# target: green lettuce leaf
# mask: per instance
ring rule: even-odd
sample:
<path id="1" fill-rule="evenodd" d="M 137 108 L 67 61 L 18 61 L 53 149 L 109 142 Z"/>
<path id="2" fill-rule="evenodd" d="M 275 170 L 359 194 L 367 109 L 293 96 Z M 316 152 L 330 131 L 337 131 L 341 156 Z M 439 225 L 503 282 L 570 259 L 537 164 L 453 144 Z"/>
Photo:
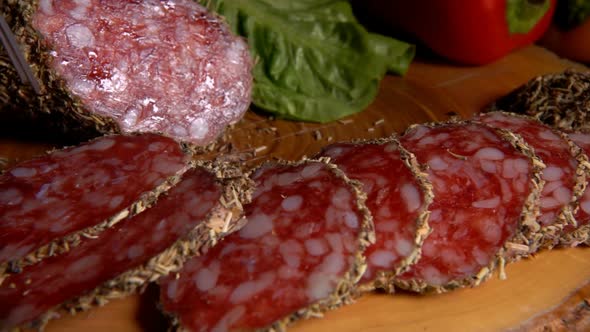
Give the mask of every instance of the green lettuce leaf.
<path id="1" fill-rule="evenodd" d="M 223 17 L 235 33 L 247 38 L 251 52 L 257 62 L 254 71 L 253 103 L 256 107 L 286 119 L 319 122 L 329 122 L 362 111 L 373 101 L 378 91 L 380 81 L 387 72 L 400 75 L 405 74 L 414 56 L 415 50 L 414 46 L 381 35 L 370 33 L 355 19 L 349 1 L 343 0 L 200 0 L 202 4 Z"/>

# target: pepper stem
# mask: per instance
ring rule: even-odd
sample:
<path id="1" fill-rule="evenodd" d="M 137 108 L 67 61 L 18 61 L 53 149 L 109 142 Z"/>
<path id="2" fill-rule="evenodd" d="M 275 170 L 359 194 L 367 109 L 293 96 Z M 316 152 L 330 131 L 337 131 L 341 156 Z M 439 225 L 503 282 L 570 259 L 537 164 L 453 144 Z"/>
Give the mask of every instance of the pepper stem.
<path id="1" fill-rule="evenodd" d="M 506 15 L 509 31 L 512 34 L 520 33 L 525 34 L 532 30 L 541 19 L 545 15 L 549 9 L 550 4 L 550 0 L 506 0 Z"/>

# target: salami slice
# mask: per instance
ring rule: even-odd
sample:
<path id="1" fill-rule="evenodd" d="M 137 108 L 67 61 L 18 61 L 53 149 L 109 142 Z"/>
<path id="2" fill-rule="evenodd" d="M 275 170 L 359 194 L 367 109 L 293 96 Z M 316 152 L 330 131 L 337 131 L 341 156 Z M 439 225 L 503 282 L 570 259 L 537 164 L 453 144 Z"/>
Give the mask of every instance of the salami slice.
<path id="1" fill-rule="evenodd" d="M 430 231 L 428 224 L 428 206 L 432 200 L 432 185 L 429 183 L 413 155 L 403 148 L 395 138 L 372 141 L 362 141 L 332 144 L 324 148 L 319 155 L 327 157 L 351 178 L 362 182 L 364 191 L 367 195 L 367 205 L 373 217 L 377 241 L 366 250 L 367 268 L 361 280 L 363 291 L 376 288 L 394 291 L 392 279 L 419 259 L 422 244 Z"/>
<path id="2" fill-rule="evenodd" d="M 432 291 L 441 292 L 459 287 L 476 285 L 491 275 L 492 270 L 498 267 L 503 268 L 504 262 L 528 253 L 528 248 L 519 237 L 520 226 L 535 219 L 535 211 L 541 184 L 539 177 L 540 164 L 522 141 L 506 132 L 497 130 L 482 124 L 461 122 L 432 125 L 414 125 L 400 139 L 401 144 L 414 154 L 419 162 L 427 165 L 427 173 L 433 187 L 434 199 L 430 207 L 429 223 L 433 231 L 423 243 L 420 261 L 410 267 L 409 271 L 399 276 L 397 282 L 399 287 L 419 291 Z"/>
<path id="3" fill-rule="evenodd" d="M 3 51 L 0 57 L 0 70 L 4 73 L 0 79 L 0 111 L 23 113 L 28 108 L 44 122 L 56 122 L 57 126 L 75 130 L 80 127 L 100 133 L 161 132 L 178 140 L 203 145 L 211 142 L 230 124 L 238 121 L 249 107 L 252 81 L 252 64 L 247 44 L 239 37 L 232 35 L 227 24 L 192 0 L 146 0 L 138 1 L 100 0 L 41 0 L 37 1 L 9 1 L 0 8 L 14 31 L 45 92 L 41 95 L 34 94 L 28 86 L 23 86 Z"/>
<path id="4" fill-rule="evenodd" d="M 576 246 L 579 244 L 584 243 L 588 244 L 590 229 L 590 189 L 588 185 L 589 176 L 587 172 L 586 185 L 580 198 L 579 203 L 579 208 L 574 216 L 577 225 L 568 225 L 564 228 L 561 240 L 561 245 L 566 246 Z M 576 132 L 568 133 L 568 137 L 583 150 L 586 156 L 590 156 L 590 132 L 586 130 Z M 590 171 L 590 165 L 587 165 L 585 170 Z"/>
<path id="5" fill-rule="evenodd" d="M 287 324 L 297 319 L 317 316 L 327 309 L 336 307 L 350 300 L 352 287 L 361 276 L 365 265 L 362 253 L 374 236 L 370 216 L 363 202 L 360 185 L 349 183 L 342 172 L 328 164 L 309 160 L 294 164 L 264 165 L 251 176 L 257 185 L 251 204 L 244 206 L 248 222 L 241 230 L 230 235 L 205 255 L 191 259 L 178 274 L 161 279 L 161 299 L 164 311 L 176 318 L 174 322 L 186 330 L 207 331 L 283 330 Z"/>
<path id="6" fill-rule="evenodd" d="M 189 156 L 185 154 L 181 146 L 171 138 L 153 134 L 137 135 L 119 135 L 103 137 L 78 146 L 56 151 L 38 158 L 15 165 L 0 176 L 0 285 L 4 272 L 18 272 L 22 266 L 63 251 L 115 224 L 127 216 L 141 211 L 162 192 L 169 188 L 188 167 Z"/>
<path id="7" fill-rule="evenodd" d="M 497 112 L 491 112 L 477 116 L 476 120 L 495 127 L 507 129 L 519 135 L 534 149 L 535 153 L 547 167 L 543 171 L 542 178 L 545 182 L 540 203 L 540 214 L 538 220 L 541 230 L 530 235 L 531 241 L 531 250 L 535 251 L 539 248 L 551 248 L 558 243 L 563 229 L 567 224 L 575 225 L 574 214 L 578 206 L 578 201 L 585 186 L 585 169 L 587 162 L 587 158 L 580 148 L 573 143 L 565 134 L 549 127 L 532 118 L 509 113 Z"/>
<path id="8" fill-rule="evenodd" d="M 133 292 L 145 284 L 180 268 L 185 259 L 214 244 L 222 234 L 232 231 L 240 214 L 241 205 L 234 195 L 227 195 L 237 189 L 236 185 L 229 191 L 223 188 L 214 175 L 204 168 L 198 167 L 185 173 L 181 182 L 159 198 L 157 204 L 144 212 L 121 222 L 64 254 L 48 258 L 24 269 L 22 273 L 10 275 L 0 287 L 0 331 L 26 324 L 41 327 L 56 314 L 51 312 L 63 308 L 73 312 L 87 309 L 94 304 L 103 304 L 110 299 L 121 297 Z"/>

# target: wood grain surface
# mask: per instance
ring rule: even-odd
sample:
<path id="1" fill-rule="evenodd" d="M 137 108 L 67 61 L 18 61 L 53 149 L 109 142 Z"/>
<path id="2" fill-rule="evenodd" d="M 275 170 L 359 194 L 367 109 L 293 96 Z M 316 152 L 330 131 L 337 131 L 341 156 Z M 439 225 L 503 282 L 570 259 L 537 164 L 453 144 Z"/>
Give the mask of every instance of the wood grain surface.
<path id="1" fill-rule="evenodd" d="M 590 297 L 590 248 L 573 248 L 540 253 L 533 258 L 507 266 L 507 281 L 495 278 L 474 289 L 465 289 L 442 295 L 420 296 L 404 293 L 394 295 L 370 294 L 362 297 L 356 303 L 329 313 L 324 318 L 299 322 L 293 325 L 291 331 L 302 332 L 325 331 L 579 331 L 590 330 L 590 307 L 587 301 Z M 232 146 L 230 153 L 212 155 L 224 158 L 240 158 L 250 167 L 269 158 L 296 159 L 312 155 L 331 142 L 360 138 L 374 138 L 402 132 L 411 124 L 445 120 L 454 114 L 467 118 L 489 103 L 537 75 L 561 71 L 569 67 L 583 67 L 560 59 L 544 49 L 532 46 L 521 50 L 491 65 L 480 67 L 461 67 L 419 59 L 412 64 L 409 72 L 405 78 L 389 76 L 384 79 L 377 100 L 362 113 L 334 123 L 316 124 L 283 121 L 250 111 L 242 121 L 229 131 L 227 137 Z M 154 304 L 158 289 L 151 285 L 143 294 L 116 301 L 73 317 L 66 314 L 47 325 L 47 331 L 162 331 L 166 329 L 166 323 Z M 0 136 L 0 169 L 58 146 L 42 138 L 31 141 Z"/>

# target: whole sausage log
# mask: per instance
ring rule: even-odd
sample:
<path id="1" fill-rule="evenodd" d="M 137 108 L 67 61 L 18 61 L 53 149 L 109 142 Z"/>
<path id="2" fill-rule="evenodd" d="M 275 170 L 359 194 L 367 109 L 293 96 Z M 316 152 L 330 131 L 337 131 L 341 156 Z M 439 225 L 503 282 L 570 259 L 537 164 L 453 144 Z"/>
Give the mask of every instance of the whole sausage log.
<path id="1" fill-rule="evenodd" d="M 133 1 L 102 1 L 6 0 L 0 9 L 14 32 L 36 77 L 40 80 L 43 93 L 37 96 L 31 88 L 21 83 L 4 50 L 0 50 L 0 112 L 19 118 L 36 118 L 40 122 L 60 129 L 73 131 L 78 135 L 95 135 L 107 133 L 160 132 L 179 140 L 203 146 L 216 139 L 227 125 L 237 122 L 249 107 L 252 81 L 252 63 L 246 43 L 232 34 L 221 19 L 207 12 L 205 8 L 190 0 L 159 1 L 155 0 Z"/>

